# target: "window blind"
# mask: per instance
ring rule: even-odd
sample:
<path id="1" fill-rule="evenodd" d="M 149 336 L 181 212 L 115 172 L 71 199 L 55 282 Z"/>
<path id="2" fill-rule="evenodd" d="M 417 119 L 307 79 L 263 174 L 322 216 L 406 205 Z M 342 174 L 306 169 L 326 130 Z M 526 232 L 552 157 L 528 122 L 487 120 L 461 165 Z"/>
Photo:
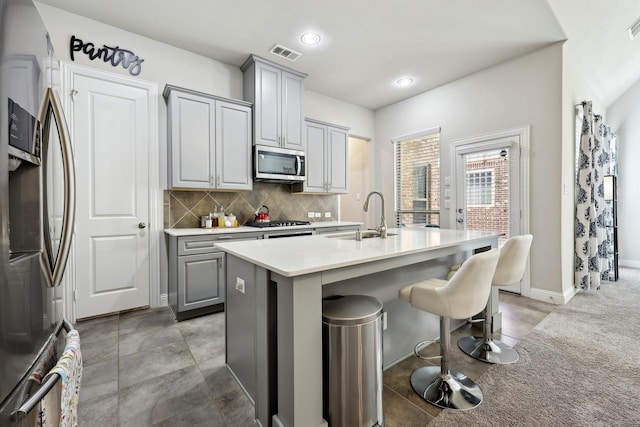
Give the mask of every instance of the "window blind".
<path id="1" fill-rule="evenodd" d="M 404 224 L 424 224 L 434 226 L 439 226 L 440 220 L 440 128 L 434 128 L 423 132 L 411 134 L 393 139 L 394 146 L 395 176 L 395 198 L 394 203 L 396 215 L 396 226 L 400 227 Z"/>

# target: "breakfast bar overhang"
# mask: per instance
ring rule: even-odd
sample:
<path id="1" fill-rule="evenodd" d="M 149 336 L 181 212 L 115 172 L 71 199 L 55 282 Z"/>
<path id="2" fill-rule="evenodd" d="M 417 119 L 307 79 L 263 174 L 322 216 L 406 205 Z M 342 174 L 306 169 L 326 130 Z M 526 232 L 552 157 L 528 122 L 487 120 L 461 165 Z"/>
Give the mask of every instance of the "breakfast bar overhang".
<path id="1" fill-rule="evenodd" d="M 441 275 L 456 256 L 461 261 L 463 255 L 498 246 L 498 233 L 488 232 L 405 227 L 390 230 L 387 239 L 375 237 L 357 241 L 353 233 L 232 242 L 215 244 L 227 253 L 226 364 L 254 403 L 256 420 L 261 425 L 313 427 L 328 425 L 323 417 L 322 306 L 322 299 L 327 289 L 355 288 L 365 294 L 370 281 L 372 291 L 392 287 L 391 294 L 406 280 L 411 280 L 438 271 Z M 497 330 L 500 326 L 500 316 L 496 309 L 493 314 Z M 493 288 L 491 298 L 497 309 L 497 289 Z"/>

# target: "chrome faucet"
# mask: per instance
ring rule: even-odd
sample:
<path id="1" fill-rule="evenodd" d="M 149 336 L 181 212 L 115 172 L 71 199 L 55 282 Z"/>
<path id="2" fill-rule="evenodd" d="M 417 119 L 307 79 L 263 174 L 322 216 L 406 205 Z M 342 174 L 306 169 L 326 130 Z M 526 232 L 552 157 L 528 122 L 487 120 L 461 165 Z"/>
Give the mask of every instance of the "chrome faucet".
<path id="1" fill-rule="evenodd" d="M 373 191 L 367 195 L 363 207 L 364 212 L 368 212 L 369 199 L 372 195 L 376 194 L 381 197 L 382 206 L 381 221 L 379 226 L 374 229 L 380 234 L 380 238 L 387 238 L 387 227 L 385 217 L 385 209 L 384 198 L 381 192 Z"/>

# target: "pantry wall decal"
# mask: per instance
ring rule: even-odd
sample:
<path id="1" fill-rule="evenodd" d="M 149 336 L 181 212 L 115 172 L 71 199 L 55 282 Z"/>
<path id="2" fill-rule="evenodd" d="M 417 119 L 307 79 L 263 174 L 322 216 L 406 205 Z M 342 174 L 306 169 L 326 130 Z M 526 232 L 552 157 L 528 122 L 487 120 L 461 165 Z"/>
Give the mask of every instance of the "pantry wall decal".
<path id="1" fill-rule="evenodd" d="M 102 44 L 102 47 L 97 47 L 94 43 L 88 42 L 84 42 L 73 34 L 70 39 L 70 59 L 75 62 L 75 52 L 81 52 L 85 54 L 92 60 L 101 59 L 106 63 L 110 63 L 114 67 L 121 66 L 129 71 L 131 75 L 136 76 L 140 74 L 141 70 L 141 65 L 144 61 L 131 50 L 123 49 L 118 46 L 113 47 Z"/>

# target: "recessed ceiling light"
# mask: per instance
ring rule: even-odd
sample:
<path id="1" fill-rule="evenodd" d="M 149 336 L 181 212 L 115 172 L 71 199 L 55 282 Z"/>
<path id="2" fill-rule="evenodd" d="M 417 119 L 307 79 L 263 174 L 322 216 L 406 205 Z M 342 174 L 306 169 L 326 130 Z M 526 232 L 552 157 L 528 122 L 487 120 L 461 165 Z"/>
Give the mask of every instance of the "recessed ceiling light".
<path id="1" fill-rule="evenodd" d="M 310 33 L 306 33 L 301 36 L 301 40 L 304 44 L 309 45 L 315 45 L 319 43 L 320 41 L 320 37 L 319 35 L 315 33 L 309 32 Z"/>
<path id="2" fill-rule="evenodd" d="M 404 77 L 397 80 L 396 81 L 396 85 L 400 87 L 407 87 L 413 84 L 414 80 L 412 78 L 408 77 Z"/>

